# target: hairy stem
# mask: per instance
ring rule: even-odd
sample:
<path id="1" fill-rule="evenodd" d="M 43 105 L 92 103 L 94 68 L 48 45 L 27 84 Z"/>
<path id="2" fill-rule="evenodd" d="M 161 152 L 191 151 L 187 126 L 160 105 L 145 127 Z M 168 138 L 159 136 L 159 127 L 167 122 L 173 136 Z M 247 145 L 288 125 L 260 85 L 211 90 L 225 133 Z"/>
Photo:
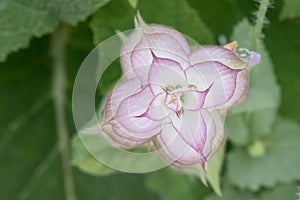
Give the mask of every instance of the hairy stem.
<path id="1" fill-rule="evenodd" d="M 259 9 L 257 15 L 256 25 L 255 25 L 254 29 L 254 33 L 252 43 L 252 47 L 251 49 L 255 51 L 257 50 L 257 45 L 260 39 L 262 32 L 263 27 L 266 14 L 270 1 L 271 0 L 261 0 L 260 2 Z"/>
<path id="2" fill-rule="evenodd" d="M 76 200 L 76 195 L 74 189 L 74 183 L 70 161 L 70 155 L 69 134 L 67 128 L 66 122 L 65 105 L 65 98 L 66 100 L 65 91 L 66 76 L 65 67 L 65 51 L 68 33 L 67 35 L 67 27 L 61 25 L 54 33 L 51 39 L 51 51 L 53 66 L 52 94 L 53 95 L 55 111 L 56 123 L 58 138 L 58 144 L 59 150 L 61 154 L 64 179 L 65 192 L 67 200 Z"/>

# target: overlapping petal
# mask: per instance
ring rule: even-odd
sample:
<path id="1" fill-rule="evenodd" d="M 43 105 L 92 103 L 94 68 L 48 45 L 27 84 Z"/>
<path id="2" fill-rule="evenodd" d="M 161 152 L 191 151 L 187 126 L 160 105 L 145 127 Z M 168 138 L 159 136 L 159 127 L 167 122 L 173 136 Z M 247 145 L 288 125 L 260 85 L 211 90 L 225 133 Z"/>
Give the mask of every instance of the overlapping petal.
<path id="1" fill-rule="evenodd" d="M 103 111 L 104 111 L 103 120 L 105 122 L 107 122 L 113 118 L 121 102 L 126 98 L 140 91 L 141 91 L 141 85 L 139 79 L 135 78 L 131 78 L 133 79 L 126 80 L 115 87 L 111 93 L 108 96 L 105 103 Z"/>
<path id="2" fill-rule="evenodd" d="M 184 141 L 184 139 L 180 137 L 180 134 L 174 126 L 170 123 L 168 123 L 157 137 L 157 141 L 161 146 L 160 150 L 163 155 L 167 159 L 171 162 L 175 161 L 181 163 L 185 165 L 192 165 L 196 163 L 202 163 L 204 159 L 200 153 L 199 153 L 193 148 Z"/>
<path id="3" fill-rule="evenodd" d="M 124 149 L 128 149 L 136 147 L 141 145 L 147 142 L 147 139 L 142 140 L 134 137 L 130 136 L 132 134 L 128 134 L 128 131 L 117 122 L 115 121 L 111 123 L 108 123 L 102 126 L 103 131 L 105 132 L 108 137 L 109 141 L 113 144 Z"/>
<path id="4" fill-rule="evenodd" d="M 245 70 L 240 71 L 237 76 L 236 81 L 236 86 L 234 90 L 234 94 L 232 96 L 229 101 L 228 101 L 224 104 L 224 108 L 229 108 L 242 102 L 246 99 L 246 97 L 248 90 L 248 69 L 243 69 Z"/>
<path id="5" fill-rule="evenodd" d="M 155 143 L 167 160 L 183 166 L 188 165 L 200 164 L 203 168 L 211 156 L 220 146 L 224 141 L 225 136 L 224 125 L 224 110 L 242 101 L 246 96 L 248 84 L 248 66 L 258 63 L 260 55 L 252 51 L 246 59 L 241 59 L 235 52 L 236 42 L 230 43 L 229 47 L 210 46 L 200 47 L 192 51 L 183 35 L 171 28 L 159 25 L 146 25 L 138 15 L 136 19 L 136 28 L 125 41 L 121 50 L 121 65 L 126 80 L 116 87 L 108 97 L 104 109 L 104 128 L 110 139 L 123 148 L 130 148 L 139 146 L 151 141 Z"/>
<path id="6" fill-rule="evenodd" d="M 210 89 L 210 87 L 203 91 L 201 91 L 193 89 L 189 89 L 182 92 L 182 96 L 183 100 L 182 106 L 184 110 L 186 109 L 192 111 L 197 111 L 203 108 L 206 98 L 207 95 Z"/>
<path id="7" fill-rule="evenodd" d="M 169 59 L 175 61 L 179 63 L 183 66 L 189 66 L 188 59 L 188 54 L 184 50 L 178 41 L 171 36 L 163 33 L 156 33 L 154 34 L 144 34 L 142 40 L 137 45 L 133 51 L 131 55 L 131 62 L 134 70 L 136 74 L 140 79 L 143 85 L 147 83 L 147 77 L 144 76 L 147 74 L 151 65 L 153 61 L 153 55 L 154 53 L 157 57 Z"/>
<path id="8" fill-rule="evenodd" d="M 206 137 L 204 145 L 202 147 L 202 155 L 207 159 L 205 160 L 209 160 L 209 157 L 212 156 L 215 151 L 219 149 L 220 146 L 224 143 L 225 139 L 225 132 L 224 125 L 225 113 L 214 110 L 214 111 L 203 110 L 202 112 L 201 112 L 205 123 L 207 132 L 206 133 Z"/>
<path id="9" fill-rule="evenodd" d="M 186 87 L 187 85 L 186 78 L 185 74 L 180 65 L 180 64 L 172 60 L 159 58 L 154 55 L 153 56 L 154 58 L 151 65 L 150 70 L 148 74 L 148 83 L 150 88 L 154 95 L 160 93 L 161 93 L 168 89 L 168 87 L 180 87 Z"/>
<path id="10" fill-rule="evenodd" d="M 159 94 L 154 97 L 150 103 L 146 112 L 141 115 L 155 121 L 161 121 L 167 118 L 169 115 L 171 111 L 164 105 L 166 98 L 165 92 Z"/>
<path id="11" fill-rule="evenodd" d="M 128 134 L 141 139 L 149 138 L 159 133 L 161 129 L 162 124 L 161 122 L 152 120 L 143 115 L 147 110 L 151 102 L 154 97 L 149 87 L 146 87 L 139 92 L 124 99 L 121 103 L 115 115 L 115 119 L 130 132 Z"/>
<path id="12" fill-rule="evenodd" d="M 174 123 L 175 120 L 171 123 L 165 126 L 161 133 L 157 136 L 157 140 L 162 147 L 161 150 L 162 152 L 169 160 L 178 162 L 180 164 L 184 165 L 188 165 L 201 164 L 204 169 L 205 165 L 208 159 L 212 154 L 224 141 L 225 136 L 223 126 L 224 128 L 224 121 L 222 117 L 219 112 L 211 112 L 204 110 L 200 112 L 193 112 L 187 111 L 183 116 L 181 123 Z"/>
<path id="13" fill-rule="evenodd" d="M 122 71 L 124 75 L 126 78 L 127 79 L 135 78 L 136 76 L 135 72 L 131 63 L 131 56 L 132 52 L 137 44 L 138 44 L 142 36 L 142 33 L 139 31 L 135 31 L 129 35 L 124 42 L 121 49 L 120 56 L 120 60 Z"/>
<path id="14" fill-rule="evenodd" d="M 211 87 L 208 93 L 203 107 L 206 108 L 210 108 L 218 106 L 220 107 L 225 106 L 228 101 L 233 98 L 237 85 L 242 83 L 237 80 L 238 74 L 243 70 L 239 69 L 232 69 L 223 64 L 219 62 L 213 61 L 206 61 L 208 62 L 203 62 L 192 66 L 187 69 L 186 72 L 187 79 L 189 83 L 197 86 L 201 90 L 202 90 L 211 86 Z"/>
<path id="15" fill-rule="evenodd" d="M 215 61 L 219 62 L 228 67 L 232 69 L 244 69 L 238 75 L 236 79 L 236 86 L 234 89 L 234 93 L 229 102 L 227 102 L 223 105 L 219 106 L 219 108 L 223 106 L 223 107 L 228 108 L 236 104 L 247 94 L 248 80 L 248 75 L 247 68 L 250 64 L 253 65 L 258 63 L 260 59 L 260 54 L 253 52 L 250 60 L 241 59 L 236 53 L 226 48 L 218 46 L 204 46 L 197 49 L 191 53 L 189 57 L 190 63 L 194 65 L 200 63 L 210 61 Z M 252 61 L 252 57 L 254 61 Z"/>
<path id="16" fill-rule="evenodd" d="M 180 135 L 180 137 L 184 139 L 184 141 L 196 151 L 201 154 L 201 149 L 205 141 L 207 129 L 206 131 L 206 125 L 202 115 L 201 112 L 194 112 L 185 110 L 181 117 L 182 117 L 182 120 L 177 129 Z"/>
<path id="17" fill-rule="evenodd" d="M 189 56 L 189 60 L 191 64 L 192 65 L 193 65 L 204 62 L 211 61 L 216 61 L 221 63 L 233 69 L 243 69 L 248 67 L 247 62 L 243 61 L 237 54 L 230 50 L 226 48 L 219 46 L 203 46 L 194 50 Z"/>
<path id="18" fill-rule="evenodd" d="M 183 66 L 187 67 L 189 65 L 188 56 L 190 52 L 189 46 L 184 37 L 179 32 L 174 29 L 167 27 L 159 25 L 151 25 L 144 27 L 137 27 L 124 43 L 121 50 L 121 64 L 124 75 L 128 78 L 132 78 L 135 76 L 139 77 L 143 85 L 147 83 L 147 77 L 144 76 L 148 71 L 153 59 L 151 51 L 155 53 L 158 57 L 170 59 L 179 62 Z"/>

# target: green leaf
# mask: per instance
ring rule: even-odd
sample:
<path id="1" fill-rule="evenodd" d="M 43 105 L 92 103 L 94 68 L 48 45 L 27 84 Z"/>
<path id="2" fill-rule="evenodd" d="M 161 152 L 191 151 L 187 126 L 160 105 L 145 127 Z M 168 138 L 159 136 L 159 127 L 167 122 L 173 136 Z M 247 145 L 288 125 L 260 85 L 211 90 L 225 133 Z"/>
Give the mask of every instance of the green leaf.
<path id="1" fill-rule="evenodd" d="M 249 139 L 249 131 L 247 126 L 245 123 L 242 115 L 236 114 L 238 115 L 231 115 L 226 117 L 226 126 L 227 138 L 232 142 L 237 145 L 246 145 Z"/>
<path id="2" fill-rule="evenodd" d="M 252 136 L 253 137 L 260 138 L 258 137 L 263 137 L 271 133 L 272 126 L 277 116 L 277 106 L 274 108 L 269 108 L 260 110 L 253 112 L 252 116 L 251 117 L 251 121 L 249 125 Z"/>
<path id="3" fill-rule="evenodd" d="M 221 196 L 222 192 L 220 188 L 220 179 L 221 171 L 223 164 L 225 149 L 225 145 L 223 145 L 211 158 L 208 163 L 206 167 L 206 174 L 200 165 L 198 164 L 191 166 L 187 166 L 181 169 L 180 168 L 180 172 L 188 175 L 192 175 L 197 177 L 201 180 L 203 184 L 207 186 L 207 182 L 209 182 L 212 188 L 217 195 Z"/>
<path id="4" fill-rule="evenodd" d="M 199 180 L 199 179 L 193 176 L 188 176 L 181 174 L 175 172 L 167 168 L 166 169 L 160 170 L 152 173 L 147 176 L 146 184 L 148 188 L 149 188 L 153 191 L 159 195 L 160 199 L 167 200 L 179 200 L 186 199 L 193 200 L 199 199 L 205 195 L 208 191 Z"/>
<path id="5" fill-rule="evenodd" d="M 163 24 L 164 25 L 171 26 L 199 42 L 205 44 L 209 44 L 213 43 L 213 35 L 207 27 L 197 15 L 197 14 L 188 4 L 185 0 L 164 1 L 156 0 L 151 1 L 145 0 L 139 0 L 137 6 L 142 16 L 147 23 Z M 115 34 L 117 30 L 122 31 L 129 30 L 134 28 L 134 17 L 136 12 L 129 3 L 128 1 L 118 0 L 114 0 L 104 7 L 100 9 L 93 18 L 91 22 L 91 27 L 94 34 L 94 42 L 96 45 L 105 39 Z M 164 12 L 160 12 L 163 8 Z"/>
<path id="6" fill-rule="evenodd" d="M 90 21 L 90 26 L 93 32 L 93 36 L 94 44 L 97 45 L 104 40 L 116 34 L 116 31 L 124 31 L 129 30 L 134 28 L 134 20 L 135 12 L 133 8 L 131 6 L 128 1 L 120 0 L 114 0 L 107 4 L 106 6 L 99 9 L 92 18 L 91 23 Z"/>
<path id="7" fill-rule="evenodd" d="M 73 153 L 72 159 L 73 165 L 78 167 L 81 170 L 88 173 L 96 175 L 109 175 L 115 173 L 116 171 L 103 164 L 94 157 L 87 150 L 80 140 L 80 139 L 77 134 L 74 138 L 73 136 L 72 145 L 72 155 Z"/>
<path id="8" fill-rule="evenodd" d="M 298 190 L 297 192 L 298 188 L 297 185 L 293 183 L 289 183 L 291 184 L 279 185 L 278 185 L 271 189 L 261 192 L 259 200 L 275 200 L 292 199 L 290 200 L 295 199 L 299 196 L 297 196 Z"/>
<path id="9" fill-rule="evenodd" d="M 0 62 L 5 60 L 9 53 L 28 46 L 31 38 L 34 37 L 40 37 L 45 34 L 52 32 L 57 26 L 61 22 L 73 25 L 83 20 L 99 8 L 108 2 L 110 0 L 89 0 L 85 1 L 77 0 L 54 0 L 50 1 L 44 0 L 35 1 L 29 0 L 2 0 L 0 4 L 0 25 L 1 29 L 0 34 L 0 40 L 1 44 L 0 49 Z"/>
<path id="10" fill-rule="evenodd" d="M 264 109 L 268 109 L 272 108 L 277 109 L 280 99 L 280 90 L 275 77 L 273 70 L 273 65 L 269 55 L 267 51 L 262 43 L 260 43 L 257 50 L 261 55 L 261 62 L 257 65 L 250 69 L 249 82 L 250 82 L 249 95 L 247 101 L 243 104 L 233 109 L 232 112 L 233 113 L 251 112 Z M 250 44 L 253 32 L 253 28 L 250 24 L 247 19 L 243 19 L 235 28 L 231 39 L 238 41 L 239 47 L 251 49 L 251 44 Z"/>
<path id="11" fill-rule="evenodd" d="M 52 197 L 59 199 L 63 199 L 63 192 L 62 171 L 60 167 L 60 159 L 58 159 L 58 151 L 56 150 L 56 141 L 57 137 L 55 127 L 53 105 L 50 100 L 49 90 L 51 81 L 51 70 L 47 62 L 49 58 L 47 54 L 48 41 L 47 37 L 40 40 L 34 40 L 30 49 L 18 53 L 11 57 L 6 63 L 0 65 L 1 73 L 1 86 L 0 109 L 8 115 L 1 115 L 0 122 L 1 129 L 0 134 L 0 169 L 1 182 L 0 183 L 0 199 L 29 199 L 33 192 L 37 194 L 36 185 L 42 182 L 41 178 L 46 178 L 50 181 L 44 181 L 41 188 L 46 193 L 51 193 L 56 194 Z M 53 173 L 45 174 L 49 169 L 57 169 Z M 51 184 L 58 185 L 54 189 Z M 48 196 L 43 199 L 50 199 Z"/>
<path id="12" fill-rule="evenodd" d="M 261 138 L 271 133 L 271 128 L 273 124 L 276 117 L 280 101 L 280 89 L 273 71 L 273 64 L 267 51 L 262 42 L 260 42 L 257 47 L 258 51 L 261 55 L 261 62 L 257 65 L 250 69 L 249 78 L 249 91 L 248 98 L 246 102 L 234 108 L 230 112 L 230 114 L 242 114 L 242 122 L 240 118 L 239 125 L 241 127 L 248 127 L 248 130 L 251 134 L 251 138 Z M 246 48 L 250 48 L 252 44 L 250 44 L 253 32 L 253 28 L 248 21 L 244 18 L 235 28 L 233 34 L 232 39 L 238 41 L 240 47 Z M 241 128 L 243 134 L 239 137 L 244 137 L 244 141 L 237 141 L 244 144 L 247 142 L 246 135 L 246 130 Z M 237 135 L 235 127 L 230 127 L 227 129 L 235 131 L 232 135 Z M 235 126 L 234 124 L 230 124 L 230 126 Z M 237 138 L 237 140 L 242 140 L 238 138 Z"/>
<path id="13" fill-rule="evenodd" d="M 300 2 L 297 0 L 284 0 L 284 4 L 280 17 L 282 19 L 292 18 L 296 17 L 300 17 Z"/>
<path id="14" fill-rule="evenodd" d="M 229 153 L 227 166 L 229 179 L 237 186 L 243 189 L 247 188 L 256 191 L 262 187 L 272 187 L 279 183 L 287 183 L 297 179 L 300 175 L 299 169 L 300 165 L 300 159 L 299 154 L 300 148 L 299 144 L 300 140 L 300 128 L 299 124 L 291 120 L 280 117 L 275 121 L 272 134 L 268 135 L 262 142 L 266 148 L 266 152 L 264 156 L 258 157 L 251 157 L 244 148 L 236 148 L 231 152 Z"/>
<path id="15" fill-rule="evenodd" d="M 146 186 L 145 179 L 145 175 L 130 174 L 124 173 L 115 174 L 110 176 L 88 176 L 82 173 L 78 170 L 75 170 L 75 177 L 78 185 L 77 190 L 79 200 L 97 200 L 101 199 L 106 200 L 142 200 L 140 199 L 147 200 L 151 200 L 158 199 L 158 195 L 149 190 Z"/>
<path id="16" fill-rule="evenodd" d="M 137 8 L 138 0 L 128 0 L 128 1 L 134 10 L 135 9 Z"/>
<path id="17" fill-rule="evenodd" d="M 0 175 L 1 179 L 0 184 L 0 199 L 41 200 L 65 200 L 65 184 L 60 152 L 57 143 L 58 139 L 55 127 L 55 118 L 53 106 L 49 93 L 51 85 L 52 63 L 48 54 L 49 42 L 49 38 L 45 37 L 41 39 L 33 39 L 31 46 L 27 49 L 12 55 L 4 64 L 0 64 L 0 85 L 1 89 L 0 98 L 0 110 L 6 114 L 0 115 Z M 98 200 L 99 199 L 114 199 L 135 200 L 142 199 L 149 200 L 156 199 L 156 195 L 145 187 L 143 175 L 125 174 L 119 174 L 111 176 L 91 176 L 90 174 L 84 173 L 76 168 L 72 168 L 72 173 L 75 184 L 75 191 L 78 199 Z M 68 79 L 67 88 L 69 95 L 72 90 L 72 85 L 77 71 L 82 61 L 92 47 L 91 43 L 92 39 L 88 33 L 88 29 L 86 25 L 80 25 L 80 27 L 75 28 L 70 31 L 69 42 L 67 49 Z M 72 115 L 69 111 L 67 114 L 69 132 L 75 132 Z M 71 112 L 71 100 L 66 101 L 66 106 Z M 77 42 L 77 37 L 81 38 L 81 43 Z"/>
<path id="18" fill-rule="evenodd" d="M 235 2 L 226 1 L 212 0 L 208 1 L 204 0 L 187 0 L 191 7 L 195 9 L 199 17 L 203 20 L 210 30 L 211 30 L 217 35 L 215 36 L 224 35 L 229 36 L 231 32 L 233 27 L 237 22 L 237 14 L 239 10 L 238 9 L 234 9 L 235 5 L 234 6 Z M 211 10 L 213 9 L 214 13 L 219 13 L 217 14 L 212 14 Z M 243 2 L 244 5 L 247 2 Z"/>
<path id="19" fill-rule="evenodd" d="M 251 193 L 247 191 L 243 191 L 239 190 L 231 185 L 228 181 L 229 180 L 225 180 L 223 184 L 224 188 L 222 188 L 223 192 L 223 194 L 221 197 L 214 194 L 210 195 L 205 198 L 205 200 L 249 200 L 256 199 L 254 194 Z"/>
<path id="20" fill-rule="evenodd" d="M 220 178 L 222 166 L 224 158 L 225 150 L 225 145 L 223 145 L 222 148 L 217 151 L 212 157 L 208 164 L 207 169 L 207 179 L 208 181 L 211 185 L 217 195 L 221 196 L 222 194 L 222 192 L 220 186 Z"/>
<path id="21" fill-rule="evenodd" d="M 149 23 L 161 24 L 173 27 L 183 33 L 195 40 L 201 44 L 214 44 L 214 36 L 197 14 L 197 12 L 191 7 L 189 5 L 186 0 L 174 0 L 170 1 L 154 0 L 151 1 L 147 0 L 139 0 L 138 8 L 145 21 Z"/>
<path id="22" fill-rule="evenodd" d="M 135 26 L 133 21 L 135 14 L 135 10 L 131 6 L 128 1 L 124 0 L 115 0 L 110 2 L 107 6 L 100 8 L 92 18 L 90 24 L 93 34 L 93 40 L 95 45 L 97 45 L 106 39 L 114 35 L 119 31 L 124 31 L 132 29 Z M 101 95 L 105 96 L 113 87 L 121 77 L 122 73 L 119 61 L 119 59 L 115 60 L 105 71 L 99 83 L 99 91 Z"/>
<path id="23" fill-rule="evenodd" d="M 279 112 L 283 115 L 294 119 L 300 122 L 300 106 L 299 102 L 300 96 L 300 90 L 298 89 L 300 84 L 299 73 L 300 75 L 300 68 L 298 63 L 299 59 L 299 55 L 300 43 L 298 39 L 297 40 L 299 31 L 300 33 L 299 18 L 287 20 L 281 21 L 273 20 L 272 24 L 266 31 L 266 44 L 270 53 L 275 64 L 275 69 L 277 77 L 282 89 L 282 101 Z M 273 17 L 277 20 L 277 14 Z"/>

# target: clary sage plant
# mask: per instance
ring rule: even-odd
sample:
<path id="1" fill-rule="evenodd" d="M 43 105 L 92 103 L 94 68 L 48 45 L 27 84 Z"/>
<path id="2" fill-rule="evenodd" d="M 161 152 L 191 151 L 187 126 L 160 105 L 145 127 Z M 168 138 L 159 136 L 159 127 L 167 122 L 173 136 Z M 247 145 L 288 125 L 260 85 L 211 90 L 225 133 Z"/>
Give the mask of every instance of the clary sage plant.
<path id="1" fill-rule="evenodd" d="M 181 166 L 188 166 L 198 164 L 204 169 L 212 154 L 217 151 L 224 141 L 225 136 L 224 119 L 227 110 L 245 100 L 247 95 L 249 66 L 253 66 L 259 62 L 260 54 L 243 49 L 243 54 L 236 54 L 237 43 L 233 42 L 223 46 L 206 46 L 191 48 L 183 35 L 172 28 L 156 24 L 146 25 L 138 14 L 135 20 L 136 27 L 130 36 L 125 39 L 121 52 L 121 65 L 125 79 L 114 88 L 107 98 L 103 109 L 102 128 L 114 144 L 124 149 L 128 149 L 147 145 L 154 149 L 158 149 L 166 160 L 175 160 L 174 165 Z"/>

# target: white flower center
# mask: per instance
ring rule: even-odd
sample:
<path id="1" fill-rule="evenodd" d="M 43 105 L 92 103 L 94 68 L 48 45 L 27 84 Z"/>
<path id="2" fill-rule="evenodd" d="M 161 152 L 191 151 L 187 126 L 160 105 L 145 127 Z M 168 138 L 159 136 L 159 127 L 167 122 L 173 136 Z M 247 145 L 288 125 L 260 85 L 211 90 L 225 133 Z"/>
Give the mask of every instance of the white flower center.
<path id="1" fill-rule="evenodd" d="M 170 109 L 177 113 L 182 109 L 182 100 L 181 96 L 183 96 L 183 94 L 179 93 L 167 93 L 166 96 L 165 101 L 165 105 Z"/>
<path id="2" fill-rule="evenodd" d="M 168 86 L 165 88 L 166 94 L 165 100 L 165 104 L 168 108 L 172 110 L 178 115 L 184 114 L 183 113 L 184 109 L 183 108 L 184 99 L 185 97 L 183 88 L 179 85 L 175 85 L 177 86 Z M 191 89 L 196 89 L 198 88 L 194 85 L 189 85 L 188 88 Z"/>

